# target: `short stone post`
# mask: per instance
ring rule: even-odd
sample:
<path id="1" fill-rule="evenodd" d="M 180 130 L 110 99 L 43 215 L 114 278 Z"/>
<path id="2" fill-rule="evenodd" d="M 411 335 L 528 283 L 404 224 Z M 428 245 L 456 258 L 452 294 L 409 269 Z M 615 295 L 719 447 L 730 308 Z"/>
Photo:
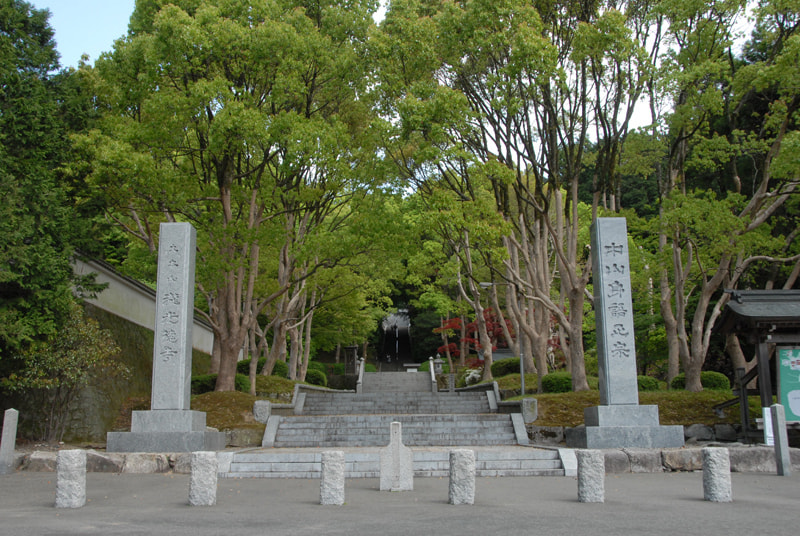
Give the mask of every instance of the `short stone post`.
<path id="1" fill-rule="evenodd" d="M 13 473 L 15 469 L 14 464 L 14 458 L 18 419 L 18 411 L 12 408 L 5 411 L 2 431 L 2 435 L 0 441 L 0 475 Z"/>
<path id="2" fill-rule="evenodd" d="M 704 500 L 714 502 L 732 502 L 732 496 L 730 470 L 730 463 L 729 452 L 727 448 L 713 447 L 707 447 L 702 449 L 703 466 L 703 478 Z"/>
<path id="3" fill-rule="evenodd" d="M 770 407 L 770 412 L 772 420 L 772 426 L 774 437 L 774 443 L 777 472 L 778 476 L 791 476 L 792 470 L 785 416 L 785 409 L 783 405 L 779 404 L 775 404 Z"/>
<path id="4" fill-rule="evenodd" d="M 453 505 L 474 504 L 476 465 L 474 451 L 466 449 L 451 450 L 449 454 L 450 468 L 449 491 L 449 503 Z"/>
<path id="5" fill-rule="evenodd" d="M 398 422 L 392 422 L 390 432 L 390 442 L 388 446 L 380 450 L 380 491 L 413 491 L 413 454 L 410 448 L 403 445 L 402 440 L 402 424 Z"/>
<path id="6" fill-rule="evenodd" d="M 202 451 L 192 452 L 190 485 L 189 492 L 189 504 L 192 506 L 213 506 L 216 504 L 218 469 L 218 464 L 216 452 Z"/>
<path id="7" fill-rule="evenodd" d="M 576 454 L 578 465 L 578 496 L 579 502 L 586 503 L 604 503 L 604 497 L 605 463 L 603 451 L 597 450 L 583 450 L 576 450 Z"/>
<path id="8" fill-rule="evenodd" d="M 86 466 L 87 456 L 84 450 L 62 450 L 57 453 L 57 475 L 55 508 L 79 508 L 84 506 L 86 502 Z"/>
<path id="9" fill-rule="evenodd" d="M 321 455 L 321 468 L 320 501 L 320 505 L 343 505 L 345 502 L 345 456 L 343 451 L 324 451 Z"/>

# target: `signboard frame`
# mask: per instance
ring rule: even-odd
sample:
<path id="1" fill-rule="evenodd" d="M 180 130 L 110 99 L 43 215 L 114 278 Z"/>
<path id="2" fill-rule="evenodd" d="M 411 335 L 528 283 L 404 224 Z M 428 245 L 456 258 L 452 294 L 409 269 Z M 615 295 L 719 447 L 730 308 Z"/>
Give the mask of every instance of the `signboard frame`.
<path id="1" fill-rule="evenodd" d="M 776 348 L 778 363 L 777 361 L 778 375 L 778 389 L 779 403 L 784 406 L 785 413 L 787 422 L 800 421 L 800 346 L 781 346 Z"/>

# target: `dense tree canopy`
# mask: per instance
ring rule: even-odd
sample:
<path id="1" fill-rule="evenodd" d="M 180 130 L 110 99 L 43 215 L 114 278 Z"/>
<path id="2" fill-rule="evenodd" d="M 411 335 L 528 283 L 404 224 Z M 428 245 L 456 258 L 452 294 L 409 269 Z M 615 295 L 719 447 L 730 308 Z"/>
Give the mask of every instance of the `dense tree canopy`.
<path id="1" fill-rule="evenodd" d="M 93 65 L 59 74 L 46 14 L 18 0 L 3 5 L 0 38 L 0 190 L 5 197 L 0 272 L 0 353 L 55 330 L 68 305 L 69 256 L 82 235 L 103 243 L 94 253 L 108 256 L 129 274 L 152 278 L 160 221 L 189 221 L 198 229 L 197 309 L 215 329 L 217 389 L 232 389 L 236 359 L 243 348 L 268 358 L 262 374 L 286 360 L 291 378 L 303 378 L 313 351 L 364 342 L 388 305 L 393 285 L 412 295 L 410 305 L 442 318 L 436 344 L 456 348 L 461 361 L 471 346 L 490 363 L 499 334 L 486 325 L 490 317 L 511 349 L 541 376 L 562 366 L 571 372 L 574 390 L 588 389 L 587 368 L 594 351 L 589 227 L 598 215 L 624 215 L 629 221 L 640 367 L 670 378 L 685 370 L 687 389 L 700 390 L 699 374 L 712 347 L 712 327 L 727 299 L 723 287 L 797 288 L 800 275 L 800 243 L 798 239 L 800 6 L 796 0 L 767 0 L 756 7 L 752 32 L 743 38 L 733 32 L 746 13 L 745 1 L 657 0 L 633 1 L 391 0 L 377 23 L 375 0 L 138 0 L 125 38 Z M 724 342 L 739 367 L 745 360 L 735 338 Z M 95 216 L 99 208 L 118 231 L 101 231 Z M 88 228 L 77 234 L 75 213 Z"/>

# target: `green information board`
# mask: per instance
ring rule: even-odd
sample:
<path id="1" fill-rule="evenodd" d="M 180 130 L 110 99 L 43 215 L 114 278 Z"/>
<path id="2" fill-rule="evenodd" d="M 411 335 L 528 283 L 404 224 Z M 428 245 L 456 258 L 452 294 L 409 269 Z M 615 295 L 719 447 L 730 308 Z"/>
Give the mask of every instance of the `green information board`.
<path id="1" fill-rule="evenodd" d="M 800 421 L 800 348 L 785 348 L 778 348 L 780 403 L 784 406 L 786 417 L 786 421 Z"/>

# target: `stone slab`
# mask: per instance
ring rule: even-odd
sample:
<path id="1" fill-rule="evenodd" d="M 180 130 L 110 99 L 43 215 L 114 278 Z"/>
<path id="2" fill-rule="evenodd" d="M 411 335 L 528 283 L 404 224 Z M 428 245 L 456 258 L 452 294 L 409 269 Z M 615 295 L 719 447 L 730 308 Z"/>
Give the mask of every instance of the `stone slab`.
<path id="1" fill-rule="evenodd" d="M 0 475 L 14 472 L 15 468 L 15 456 L 17 429 L 19 412 L 15 409 L 11 408 L 5 411 L 2 430 L 2 436 L 0 436 Z"/>
<path id="2" fill-rule="evenodd" d="M 685 449 L 674 449 L 662 451 L 662 458 L 665 469 L 671 471 L 698 471 L 702 469 L 702 453 L 701 449 L 695 448 L 687 448 Z"/>
<path id="3" fill-rule="evenodd" d="M 659 426 L 659 415 L 658 406 L 654 405 L 623 405 L 620 404 L 611 406 L 597 406 L 585 408 L 584 413 L 585 424 L 587 427 L 594 426 L 626 427 L 631 426 L 640 426 L 655 427 Z"/>
<path id="4" fill-rule="evenodd" d="M 107 434 L 107 452 L 145 452 L 150 453 L 171 452 L 217 451 L 225 449 L 226 443 L 226 433 L 207 431 L 201 432 L 111 432 Z"/>
<path id="5" fill-rule="evenodd" d="M 188 410 L 150 410 L 146 411 L 132 411 L 131 432 L 139 432 L 143 433 L 154 432 L 204 432 L 206 428 L 206 414 L 203 412 Z"/>
<path id="6" fill-rule="evenodd" d="M 272 405 L 270 401 L 266 400 L 256 400 L 254 403 L 253 413 L 256 421 L 261 423 L 266 424 L 272 412 Z"/>
<path id="7" fill-rule="evenodd" d="M 166 454 L 156 453 L 147 453 L 137 452 L 135 453 L 130 453 L 125 456 L 125 461 L 122 472 L 126 474 L 144 474 L 165 473 L 170 470 L 169 458 Z"/>
<path id="8" fill-rule="evenodd" d="M 732 493 L 730 471 L 730 465 L 728 449 L 715 447 L 711 448 L 707 447 L 702 449 L 703 464 L 703 478 L 704 500 L 712 502 L 733 502 Z"/>
<path id="9" fill-rule="evenodd" d="M 345 504 L 345 455 L 343 451 L 326 451 L 321 453 L 320 505 L 334 505 L 339 506 Z"/>
<path id="10" fill-rule="evenodd" d="M 151 405 L 152 410 L 163 410 L 167 409 L 186 410 L 190 408 L 191 383 L 192 339 L 195 271 L 196 232 L 190 223 L 161 223 L 159 233 L 159 242 L 156 308 Z"/>
<path id="11" fill-rule="evenodd" d="M 772 420 L 774 437 L 774 444 L 777 474 L 780 476 L 791 476 L 792 472 L 792 465 L 790 455 L 785 415 L 785 409 L 783 405 L 779 404 L 775 404 L 770 407 L 770 412 Z"/>
<path id="12" fill-rule="evenodd" d="M 121 473 L 124 466 L 125 458 L 122 454 L 105 453 L 93 450 L 86 450 L 87 459 L 86 464 L 87 472 L 114 473 Z"/>
<path id="13" fill-rule="evenodd" d="M 613 426 L 597 427 L 591 426 L 571 428 L 566 431 L 566 440 L 567 446 L 574 448 L 605 449 L 610 448 L 671 448 L 684 446 L 683 426 Z"/>
<path id="14" fill-rule="evenodd" d="M 191 471 L 189 495 L 189 504 L 192 506 L 212 506 L 216 504 L 217 490 L 218 468 L 216 452 L 192 452 L 191 465 Z"/>
<path id="15" fill-rule="evenodd" d="M 379 487 L 380 491 L 412 491 L 414 474 L 413 465 L 413 451 L 402 443 L 402 423 L 392 421 L 390 431 L 390 442 L 387 447 L 380 449 L 380 480 Z"/>
<path id="16" fill-rule="evenodd" d="M 524 398 L 521 402 L 521 408 L 523 419 L 525 423 L 530 423 L 535 422 L 538 418 L 538 400 L 534 398 Z"/>
<path id="17" fill-rule="evenodd" d="M 625 218 L 596 218 L 591 229 L 591 252 L 593 268 L 597 342 L 601 405 L 631 404 L 635 405 L 639 403 L 635 345 L 627 231 Z"/>
<path id="18" fill-rule="evenodd" d="M 450 452 L 449 457 L 450 474 L 449 483 L 449 504 L 454 505 L 470 505 L 474 504 L 475 494 L 475 481 L 476 469 L 475 452 L 468 449 L 457 449 Z"/>
<path id="19" fill-rule="evenodd" d="M 57 470 L 55 508 L 80 508 L 86 504 L 86 452 L 82 450 L 61 450 L 57 456 Z"/>
<path id="20" fill-rule="evenodd" d="M 582 503 L 604 503 L 605 464 L 604 455 L 602 451 L 593 449 L 587 450 L 581 449 L 576 452 L 578 463 L 578 500 Z"/>

